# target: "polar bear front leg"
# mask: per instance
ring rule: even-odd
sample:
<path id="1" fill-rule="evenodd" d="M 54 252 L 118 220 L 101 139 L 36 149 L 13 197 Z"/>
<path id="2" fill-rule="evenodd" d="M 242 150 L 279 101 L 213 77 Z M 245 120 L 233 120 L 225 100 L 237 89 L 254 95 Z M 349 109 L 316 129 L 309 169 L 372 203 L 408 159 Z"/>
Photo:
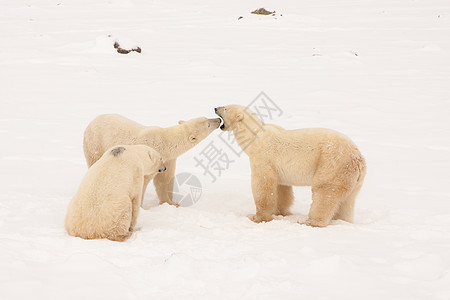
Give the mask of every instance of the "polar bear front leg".
<path id="1" fill-rule="evenodd" d="M 152 177 L 150 176 L 144 176 L 144 179 L 142 192 L 140 204 L 143 209 L 144 207 L 144 198 L 146 190 L 148 185 L 151 180 Z"/>
<path id="2" fill-rule="evenodd" d="M 294 199 L 293 190 L 292 186 L 280 185 L 278 185 L 278 189 L 277 210 L 278 208 L 277 214 L 284 216 L 290 215 L 290 208 L 292 204 Z"/>
<path id="3" fill-rule="evenodd" d="M 135 226 L 137 222 L 137 217 L 138 217 L 141 204 L 141 201 L 142 197 L 140 193 L 139 195 L 131 199 L 132 203 L 132 215 L 130 227 L 130 231 L 133 231 Z"/>
<path id="4" fill-rule="evenodd" d="M 144 190 L 143 192 L 142 188 L 145 178 L 146 177 L 141 175 L 143 174 L 139 174 L 139 176 L 135 176 L 132 187 L 130 187 L 131 195 L 130 193 L 129 197 L 131 200 L 131 219 L 129 231 L 133 231 L 137 221 L 137 217 L 138 217 L 141 204 L 143 198 L 143 194 L 145 190 L 146 186 L 144 184 Z"/>
<path id="5" fill-rule="evenodd" d="M 251 218 L 251 220 L 257 223 L 264 222 L 268 222 L 273 220 L 273 215 L 276 210 L 277 206 L 277 199 L 278 195 L 277 186 L 278 188 L 277 179 L 277 175 L 274 171 L 267 168 L 261 168 L 261 166 L 257 166 L 254 168 L 252 168 L 252 192 L 254 197 L 254 201 L 256 206 L 256 215 Z"/>
<path id="6" fill-rule="evenodd" d="M 176 163 L 176 159 L 165 161 L 166 171 L 161 173 L 158 173 L 153 180 L 156 192 L 159 198 L 160 204 L 166 203 L 177 206 L 176 204 L 172 202 L 173 183 L 173 179 L 175 174 Z"/>

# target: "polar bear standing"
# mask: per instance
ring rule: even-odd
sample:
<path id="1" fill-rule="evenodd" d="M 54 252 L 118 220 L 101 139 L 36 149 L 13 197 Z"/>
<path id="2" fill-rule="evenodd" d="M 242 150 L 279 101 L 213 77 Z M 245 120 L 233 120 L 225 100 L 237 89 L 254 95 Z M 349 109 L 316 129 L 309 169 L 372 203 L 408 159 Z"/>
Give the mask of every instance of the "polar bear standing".
<path id="1" fill-rule="evenodd" d="M 226 131 L 233 130 L 235 136 L 238 143 L 249 156 L 252 175 L 252 190 L 256 207 L 256 214 L 253 218 L 254 222 L 271 221 L 273 214 L 287 215 L 293 200 L 292 186 L 312 186 L 312 203 L 306 224 L 315 227 L 326 227 L 333 218 L 353 222 L 353 216 L 355 199 L 362 185 L 366 171 L 366 162 L 356 146 L 347 136 L 329 129 L 309 129 L 287 130 L 275 125 L 264 124 L 256 115 L 247 108 L 236 105 L 230 105 L 225 107 L 219 107 L 214 110 L 224 121 L 221 129 Z"/>
<path id="2" fill-rule="evenodd" d="M 144 126 L 138 123 L 116 114 L 106 114 L 98 117 L 89 124 L 84 134 L 84 151 L 88 167 L 95 163 L 108 148 L 118 144 L 142 144 L 150 146 L 160 153 L 166 165 L 167 171 L 156 175 L 154 179 L 155 189 L 159 199 L 160 204 L 165 203 L 174 204 L 171 198 L 173 187 L 169 185 L 174 176 L 177 157 L 192 148 L 208 136 L 211 132 L 219 127 L 221 122 L 220 118 L 208 119 L 203 117 L 194 119 L 187 121 L 179 121 L 179 125 L 167 128 L 162 128 L 154 126 Z M 146 175 L 143 185 L 143 197 L 147 186 L 151 178 Z"/>
<path id="3" fill-rule="evenodd" d="M 116 241 L 124 241 L 132 234 L 140 208 L 144 176 L 153 177 L 159 172 L 163 172 L 165 168 L 159 153 L 150 147 L 143 145 L 125 145 L 123 146 L 116 146 L 106 151 L 103 155 L 88 171 L 81 183 L 77 193 L 70 203 L 65 221 L 66 230 L 70 235 L 88 239 L 105 238 Z"/>

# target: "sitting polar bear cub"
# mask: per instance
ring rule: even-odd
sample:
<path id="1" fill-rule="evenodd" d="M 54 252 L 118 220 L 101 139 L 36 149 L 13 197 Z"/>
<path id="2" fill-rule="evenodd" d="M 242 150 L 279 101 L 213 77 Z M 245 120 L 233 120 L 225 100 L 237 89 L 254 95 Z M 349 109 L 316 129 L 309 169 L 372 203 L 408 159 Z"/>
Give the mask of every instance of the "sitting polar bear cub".
<path id="1" fill-rule="evenodd" d="M 156 173 L 166 171 L 159 152 L 145 145 L 126 145 L 124 146 L 116 146 L 106 151 L 103 155 L 88 171 L 81 183 L 77 193 L 70 203 L 65 221 L 66 230 L 70 235 L 88 239 L 105 238 L 116 241 L 123 241 L 130 237 L 135 226 L 142 198 L 142 188 L 145 176 L 154 177 Z"/>
<path id="2" fill-rule="evenodd" d="M 256 207 L 256 214 L 252 220 L 256 222 L 271 221 L 273 214 L 287 215 L 293 200 L 292 186 L 312 186 L 312 203 L 306 224 L 311 226 L 320 227 L 326 227 L 332 219 L 341 219 L 349 222 L 353 222 L 354 205 L 355 199 L 362 185 L 366 171 L 366 162 L 356 146 L 347 136 L 329 129 L 309 129 L 287 130 L 275 125 L 264 124 L 256 115 L 247 108 L 236 105 L 229 106 L 215 108 L 216 114 L 220 116 L 224 122 L 220 129 L 227 131 L 233 130 L 236 140 L 249 157 L 252 175 L 252 190 Z"/>

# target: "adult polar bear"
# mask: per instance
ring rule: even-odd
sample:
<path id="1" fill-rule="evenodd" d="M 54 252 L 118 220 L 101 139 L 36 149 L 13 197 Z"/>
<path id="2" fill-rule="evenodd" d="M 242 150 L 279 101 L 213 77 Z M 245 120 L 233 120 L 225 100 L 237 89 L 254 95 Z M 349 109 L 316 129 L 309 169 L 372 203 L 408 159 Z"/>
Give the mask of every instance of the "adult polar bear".
<path id="1" fill-rule="evenodd" d="M 309 129 L 287 130 L 275 125 L 265 124 L 251 111 L 246 107 L 235 105 L 228 106 L 215 108 L 216 114 L 220 116 L 224 122 L 220 129 L 227 131 L 233 130 L 236 140 L 250 158 L 252 177 L 252 190 L 256 207 L 256 215 L 251 219 L 256 222 L 271 221 L 273 214 L 287 215 L 293 200 L 292 186 L 312 186 L 312 203 L 306 224 L 315 227 L 326 227 L 332 219 L 341 219 L 349 222 L 353 222 L 354 205 L 355 199 L 362 185 L 366 171 L 366 164 L 363 157 L 355 145 L 347 136 L 329 129 Z"/>
<path id="2" fill-rule="evenodd" d="M 70 203 L 68 209 L 65 221 L 66 230 L 70 235 L 88 239 L 96 239 L 105 238 L 116 241 L 123 241 L 130 237 L 134 229 L 138 215 L 142 197 L 142 187 L 145 175 L 151 178 L 158 172 L 165 172 L 165 167 L 159 153 L 150 147 L 143 145 L 124 145 L 114 147 L 106 151 L 100 159 L 89 169 L 81 183 L 77 193 Z"/>
<path id="3" fill-rule="evenodd" d="M 115 145 L 122 144 L 136 145 L 141 144 L 149 146 L 153 148 L 161 154 L 167 169 L 166 172 L 158 174 L 154 177 L 154 186 L 160 202 L 160 204 L 167 203 L 174 205 L 171 198 L 173 187 L 169 185 L 174 177 L 177 157 L 192 148 L 208 136 L 211 132 L 219 127 L 221 122 L 220 118 L 208 119 L 203 117 L 197 118 L 187 121 L 179 121 L 179 125 L 167 128 L 162 128 L 154 126 L 144 126 L 117 114 L 106 114 L 97 117 L 91 122 L 85 130 L 83 148 L 88 167 L 92 166 L 102 155 L 107 149 Z M 142 197 L 151 178 L 146 176 L 144 180 Z"/>

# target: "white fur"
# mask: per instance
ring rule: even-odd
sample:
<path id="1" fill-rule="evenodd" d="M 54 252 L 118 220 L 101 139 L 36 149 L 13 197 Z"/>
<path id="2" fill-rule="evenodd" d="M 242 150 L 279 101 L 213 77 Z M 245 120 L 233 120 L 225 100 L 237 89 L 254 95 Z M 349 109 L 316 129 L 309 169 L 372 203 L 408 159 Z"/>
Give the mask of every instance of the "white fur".
<path id="1" fill-rule="evenodd" d="M 293 199 L 292 186 L 312 186 L 313 200 L 306 225 L 323 227 L 328 225 L 331 219 L 338 218 L 349 222 L 353 221 L 354 204 L 356 196 L 363 183 L 366 170 L 365 160 L 353 142 L 346 136 L 338 132 L 328 129 L 309 129 L 287 130 L 275 125 L 264 124 L 255 114 L 245 107 L 234 105 L 216 108 L 218 115 L 222 117 L 224 121 L 223 130 L 233 130 L 239 144 L 249 156 L 252 173 L 252 189 L 256 206 L 256 216 L 252 219 L 256 222 L 273 220 L 272 214 L 288 215 Z"/>
<path id="2" fill-rule="evenodd" d="M 165 169 L 160 154 L 150 147 L 143 145 L 125 145 L 121 146 L 115 146 L 107 150 L 99 160 L 90 167 L 81 183 L 77 193 L 70 203 L 68 209 L 65 221 L 66 230 L 70 235 L 90 239 L 106 238 L 111 240 L 122 241 L 128 238 L 132 233 L 138 216 L 142 195 L 142 187 L 144 180 L 144 176 L 151 178 L 155 176 L 157 172 Z M 117 151 L 118 147 L 122 147 L 122 151 Z"/>
<path id="3" fill-rule="evenodd" d="M 179 121 L 179 125 L 167 128 L 162 128 L 154 126 L 144 126 L 117 114 L 100 115 L 90 123 L 85 131 L 84 138 L 84 151 L 87 163 L 89 167 L 98 160 L 105 150 L 114 145 L 119 144 L 142 144 L 150 146 L 160 153 L 166 165 L 167 171 L 155 176 L 154 181 L 155 189 L 161 204 L 166 203 L 173 204 L 171 197 L 173 187 L 169 185 L 174 176 L 177 157 L 192 148 L 205 138 L 220 125 L 220 119 L 208 119 L 203 117 L 194 119 L 187 121 Z M 148 184 L 151 179 L 146 177 L 143 184 L 143 196 Z"/>

